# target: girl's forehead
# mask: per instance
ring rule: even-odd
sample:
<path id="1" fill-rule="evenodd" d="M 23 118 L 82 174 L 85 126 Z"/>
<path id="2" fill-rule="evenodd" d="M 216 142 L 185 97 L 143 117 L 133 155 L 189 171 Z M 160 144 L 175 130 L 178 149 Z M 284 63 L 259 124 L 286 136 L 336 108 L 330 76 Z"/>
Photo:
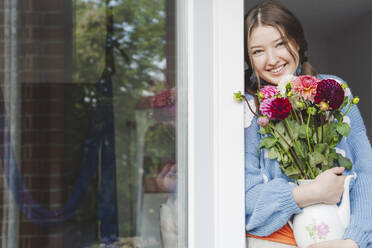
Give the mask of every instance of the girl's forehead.
<path id="1" fill-rule="evenodd" d="M 254 27 L 251 32 L 249 42 L 250 40 L 250 46 L 260 45 L 260 44 L 264 43 L 264 44 L 273 42 L 274 41 L 279 40 L 283 37 L 279 31 L 279 27 L 275 27 L 267 25 L 260 25 L 255 27 Z"/>

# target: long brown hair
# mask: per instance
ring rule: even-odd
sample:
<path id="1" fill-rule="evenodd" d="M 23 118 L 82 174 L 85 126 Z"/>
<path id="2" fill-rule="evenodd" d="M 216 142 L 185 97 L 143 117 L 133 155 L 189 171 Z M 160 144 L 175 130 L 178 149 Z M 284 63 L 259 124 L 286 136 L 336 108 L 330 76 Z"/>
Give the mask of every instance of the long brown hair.
<path id="1" fill-rule="evenodd" d="M 245 58 L 248 68 L 245 73 L 245 88 L 247 92 L 254 94 L 260 87 L 260 79 L 252 64 L 250 53 L 248 47 L 249 38 L 253 29 L 261 25 L 271 26 L 277 29 L 281 35 L 283 40 L 288 42 L 285 43 L 287 49 L 292 56 L 292 57 L 296 59 L 295 53 L 289 46 L 289 41 L 294 42 L 299 49 L 299 63 L 301 70 L 301 75 L 316 75 L 316 71 L 307 60 L 307 56 L 308 44 L 305 38 L 303 27 L 295 15 L 282 5 L 272 0 L 265 0 L 258 4 L 249 11 L 245 17 L 244 28 L 245 33 L 244 38 Z M 252 75 L 257 78 L 257 82 L 251 80 Z"/>

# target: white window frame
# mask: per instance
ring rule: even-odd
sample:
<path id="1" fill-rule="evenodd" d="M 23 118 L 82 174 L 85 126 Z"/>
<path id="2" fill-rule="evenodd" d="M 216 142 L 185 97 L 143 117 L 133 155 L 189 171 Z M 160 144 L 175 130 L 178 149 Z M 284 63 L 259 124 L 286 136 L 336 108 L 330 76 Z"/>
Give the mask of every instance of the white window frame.
<path id="1" fill-rule="evenodd" d="M 178 45 L 178 54 L 180 58 L 178 71 L 184 71 L 183 76 L 179 77 L 180 81 L 187 79 L 187 120 L 188 124 L 187 165 L 187 227 L 187 247 L 194 248 L 224 248 L 228 247 L 245 248 L 244 165 L 244 149 L 243 104 L 236 103 L 233 97 L 233 92 L 239 91 L 244 92 L 244 67 L 243 30 L 244 0 L 229 1 L 223 0 L 179 0 L 177 13 L 179 17 L 177 34 L 181 32 Z"/>

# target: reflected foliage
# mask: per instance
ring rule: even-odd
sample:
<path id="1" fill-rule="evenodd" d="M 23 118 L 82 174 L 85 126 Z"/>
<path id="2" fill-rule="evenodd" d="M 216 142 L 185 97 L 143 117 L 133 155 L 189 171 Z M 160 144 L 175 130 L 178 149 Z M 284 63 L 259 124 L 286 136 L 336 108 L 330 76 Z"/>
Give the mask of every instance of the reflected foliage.
<path id="1" fill-rule="evenodd" d="M 109 1 L 114 20 L 112 37 L 106 41 L 107 28 L 106 23 L 106 3 L 102 0 L 75 0 L 74 5 L 74 64 L 73 81 L 81 88 L 74 96 L 78 98 L 75 100 L 74 115 L 84 119 L 75 125 L 84 125 L 75 129 L 75 139 L 80 140 L 80 144 L 84 144 L 85 134 L 83 126 L 88 125 L 92 109 L 97 101 L 103 102 L 112 100 L 101 96 L 97 93 L 96 86 L 101 75 L 107 65 L 105 61 L 106 45 L 114 45 L 113 56 L 115 72 L 112 74 L 114 115 L 115 121 L 116 157 L 118 185 L 117 190 L 119 209 L 120 236 L 134 236 L 136 232 L 136 207 L 137 197 L 136 192 L 139 182 L 138 172 L 139 168 L 137 156 L 138 148 L 138 126 L 145 126 L 146 119 L 136 118 L 136 112 L 144 110 L 138 110 L 138 103 L 142 99 L 154 96 L 167 88 L 165 73 L 166 65 L 165 53 L 166 35 L 165 20 L 166 16 L 165 7 L 165 0 L 113 0 Z M 155 171 L 162 159 L 166 157 L 175 160 L 174 141 L 174 130 L 167 127 L 155 126 L 147 136 L 148 141 L 146 151 L 147 157 L 152 157 L 145 171 Z M 79 153 L 83 147 L 77 147 L 75 152 Z M 93 204 L 95 200 L 92 192 L 91 199 Z"/>

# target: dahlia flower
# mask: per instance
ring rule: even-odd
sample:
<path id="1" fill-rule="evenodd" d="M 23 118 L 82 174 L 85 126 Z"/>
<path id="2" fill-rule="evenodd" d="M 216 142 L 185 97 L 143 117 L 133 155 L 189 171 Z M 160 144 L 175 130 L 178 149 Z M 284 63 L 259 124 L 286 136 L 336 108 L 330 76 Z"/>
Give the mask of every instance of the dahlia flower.
<path id="1" fill-rule="evenodd" d="M 315 77 L 304 75 L 305 76 L 300 76 L 293 80 L 291 84 L 293 93 L 307 100 L 312 101 L 313 101 L 316 94 L 317 90 L 318 79 Z"/>
<path id="2" fill-rule="evenodd" d="M 265 99 L 261 102 L 260 107 L 261 108 L 259 108 L 262 115 L 266 116 L 270 119 L 272 119 L 271 104 L 274 99 L 275 98 L 268 98 L 266 99 Z"/>
<path id="3" fill-rule="evenodd" d="M 338 109 L 342 104 L 344 100 L 344 91 L 341 85 L 336 81 L 332 79 L 326 79 L 318 83 L 316 94 L 314 100 L 317 104 L 323 101 L 329 104 L 330 109 Z"/>
<path id="4" fill-rule="evenodd" d="M 259 90 L 263 94 L 264 98 L 265 99 L 269 98 L 273 98 L 276 95 L 280 93 L 276 86 L 265 86 Z"/>
<path id="5" fill-rule="evenodd" d="M 292 107 L 290 101 L 289 102 L 288 98 L 275 98 L 272 102 L 271 104 L 272 118 L 276 120 L 282 120 L 286 118 L 290 113 Z"/>
<path id="6" fill-rule="evenodd" d="M 285 119 L 289 115 L 292 108 L 290 101 L 286 98 L 269 98 L 263 100 L 260 106 L 260 110 L 262 114 L 267 116 L 270 120 L 281 120 Z"/>

